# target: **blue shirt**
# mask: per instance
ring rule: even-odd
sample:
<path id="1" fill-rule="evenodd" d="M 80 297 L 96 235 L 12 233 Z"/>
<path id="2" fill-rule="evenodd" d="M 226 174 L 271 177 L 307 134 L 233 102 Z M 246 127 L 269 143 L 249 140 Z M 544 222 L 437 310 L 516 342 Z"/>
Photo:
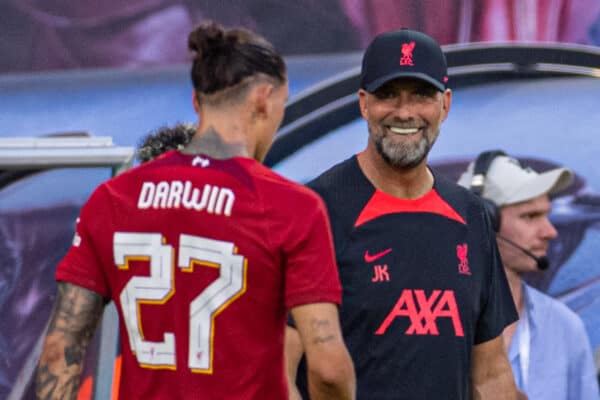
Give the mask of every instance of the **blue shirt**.
<path id="1" fill-rule="evenodd" d="M 517 386 L 528 395 L 529 400 L 600 400 L 597 380 L 590 343 L 582 321 L 577 315 L 561 302 L 523 283 L 525 309 L 519 321 L 510 345 L 509 357 Z"/>

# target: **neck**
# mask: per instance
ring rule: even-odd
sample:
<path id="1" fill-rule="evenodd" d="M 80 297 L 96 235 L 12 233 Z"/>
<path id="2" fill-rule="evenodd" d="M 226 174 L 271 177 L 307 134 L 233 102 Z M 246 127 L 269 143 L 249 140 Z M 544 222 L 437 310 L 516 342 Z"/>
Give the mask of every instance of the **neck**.
<path id="1" fill-rule="evenodd" d="M 237 156 L 246 157 L 253 157 L 256 149 L 256 145 L 250 132 L 250 118 L 246 109 L 242 106 L 233 106 L 225 108 L 216 108 L 206 105 L 200 108 L 199 115 L 199 123 L 196 132 L 188 145 L 182 152 L 189 154 L 194 154 L 201 153 L 217 159 L 224 159 Z"/>
<path id="2" fill-rule="evenodd" d="M 426 159 L 415 167 L 404 169 L 398 168 L 391 165 L 381 158 L 375 149 L 369 148 L 358 155 L 359 166 L 369 181 L 373 184 L 375 188 L 396 197 L 404 199 L 416 199 L 421 197 L 432 189 L 434 180 L 433 176 L 427 167 Z"/>
<path id="3" fill-rule="evenodd" d="M 505 268 L 507 278 L 509 285 L 510 290 L 517 310 L 520 314 L 523 309 L 524 305 L 523 290 L 523 283 L 521 277 L 521 275 L 507 268 Z"/>
<path id="4" fill-rule="evenodd" d="M 505 268 L 507 278 L 512 297 L 518 312 L 520 316 L 524 307 L 523 290 L 523 286 L 521 276 L 515 272 Z M 516 332 L 517 323 L 515 322 L 504 329 L 503 334 L 503 339 L 506 353 L 508 354 L 514 333 Z"/>
<path id="5" fill-rule="evenodd" d="M 204 131 L 198 130 L 188 145 L 181 152 L 188 154 L 204 154 L 217 159 L 226 159 L 238 156 L 249 157 L 247 142 L 242 135 L 224 135 L 211 126 Z"/>

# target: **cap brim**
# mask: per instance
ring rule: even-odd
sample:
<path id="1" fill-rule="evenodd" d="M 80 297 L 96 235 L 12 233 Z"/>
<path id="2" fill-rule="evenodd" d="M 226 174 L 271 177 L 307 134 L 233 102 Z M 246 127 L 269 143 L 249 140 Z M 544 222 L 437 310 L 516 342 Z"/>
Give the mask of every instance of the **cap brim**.
<path id="1" fill-rule="evenodd" d="M 513 204 L 529 200 L 544 194 L 552 194 L 560 191 L 566 188 L 573 181 L 574 175 L 569 169 L 563 168 L 558 168 L 540 174 L 533 179 L 528 181 L 514 192 L 514 193 L 510 198 L 505 201 L 505 204 Z"/>
<path id="2" fill-rule="evenodd" d="M 364 88 L 367 92 L 372 93 L 374 92 L 386 83 L 392 80 L 405 77 L 418 79 L 426 82 L 430 84 L 443 93 L 446 90 L 445 85 L 425 74 L 417 72 L 412 72 L 404 71 L 402 72 L 397 72 L 383 76 L 376 80 L 364 86 Z"/>

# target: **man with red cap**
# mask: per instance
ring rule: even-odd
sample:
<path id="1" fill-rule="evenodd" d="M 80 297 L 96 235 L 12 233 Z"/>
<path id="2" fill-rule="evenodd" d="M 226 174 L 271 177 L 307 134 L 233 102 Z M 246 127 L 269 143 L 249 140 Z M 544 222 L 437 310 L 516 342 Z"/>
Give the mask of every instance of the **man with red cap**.
<path id="1" fill-rule="evenodd" d="M 358 399 L 516 399 L 516 389 L 502 339 L 503 329 L 518 319 L 496 245 L 493 228 L 479 198 L 463 188 L 436 175 L 427 165 L 427 157 L 451 108 L 452 92 L 447 86 L 447 64 L 441 48 L 434 39 L 418 31 L 400 30 L 378 35 L 367 48 L 363 58 L 359 99 L 360 111 L 368 126 L 369 136 L 365 150 L 328 170 L 309 184 L 324 199 L 329 213 L 343 292 L 343 300 L 340 315 L 344 337 L 356 368 Z M 300 351 L 293 328 L 288 328 L 288 370 L 292 376 Z"/>

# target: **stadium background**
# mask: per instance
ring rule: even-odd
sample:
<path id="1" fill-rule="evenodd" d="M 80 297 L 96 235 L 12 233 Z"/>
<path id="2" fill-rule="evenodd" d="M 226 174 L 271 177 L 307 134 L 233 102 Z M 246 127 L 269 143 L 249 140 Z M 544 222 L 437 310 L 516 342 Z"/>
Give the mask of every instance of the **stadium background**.
<path id="1" fill-rule="evenodd" d="M 6 0 L 0 6 L 0 138 L 42 136 L 55 133 L 86 132 L 95 136 L 110 136 L 118 146 L 136 146 L 142 136 L 162 125 L 194 121 L 185 37 L 195 23 L 210 17 L 225 25 L 243 25 L 262 33 L 285 54 L 289 65 L 291 102 L 356 70 L 363 47 L 376 32 L 403 27 L 418 28 L 437 38 L 448 50 L 478 42 L 484 47 L 500 43 L 569 48 L 600 58 L 600 3 L 596 0 L 278 0 L 185 1 L 167 0 L 106 1 Z M 553 218 L 562 236 L 552 247 L 553 262 L 550 275 L 529 278 L 534 284 L 569 304 L 583 319 L 597 354 L 600 350 L 600 266 L 597 255 L 600 244 L 600 173 L 597 166 L 600 142 L 596 135 L 600 126 L 600 63 L 584 72 L 534 78 L 473 81 L 456 87 L 454 107 L 430 158 L 435 166 L 451 177 L 481 150 L 498 147 L 543 167 L 562 163 L 577 172 L 578 182 L 555 199 Z M 69 246 L 78 209 L 96 185 L 111 175 L 109 168 L 69 168 L 26 174 L 16 178 L 8 170 L 0 171 L 0 323 L 0 398 L 31 398 L 30 378 L 32 350 L 46 324 L 54 296 L 53 268 Z M 367 131 L 361 120 L 353 120 L 327 132 L 274 165 L 276 170 L 301 183 L 364 147 Z M 90 352 L 85 375 L 94 376 L 95 353 Z"/>

